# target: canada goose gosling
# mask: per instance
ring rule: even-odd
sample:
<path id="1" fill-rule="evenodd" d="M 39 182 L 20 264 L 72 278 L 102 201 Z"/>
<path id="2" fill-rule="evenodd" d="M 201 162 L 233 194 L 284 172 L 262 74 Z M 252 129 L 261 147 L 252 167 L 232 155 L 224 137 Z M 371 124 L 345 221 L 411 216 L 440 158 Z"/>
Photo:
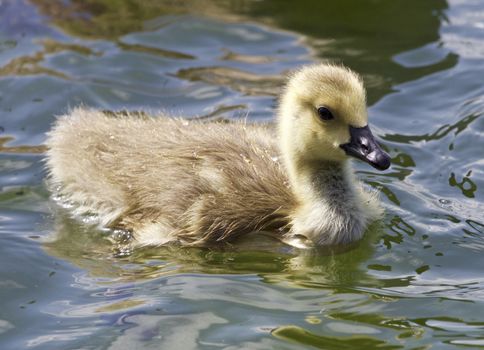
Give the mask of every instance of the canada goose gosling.
<path id="1" fill-rule="evenodd" d="M 52 182 L 61 185 L 60 194 L 77 205 L 76 214 L 96 213 L 104 226 L 133 230 L 136 245 L 158 245 L 173 241 L 188 245 L 197 245 L 230 240 L 250 232 L 270 231 L 289 244 L 306 246 L 349 243 L 361 238 L 368 224 L 382 214 L 374 195 L 364 191 L 352 172 L 348 159 L 355 157 L 382 171 L 390 166 L 390 158 L 378 145 L 368 126 L 365 89 L 359 76 L 347 68 L 328 64 L 305 66 L 291 76 L 282 95 L 278 110 L 278 134 L 266 126 L 258 124 L 206 122 L 172 118 L 161 115 L 156 118 L 120 115 L 115 118 L 99 111 L 79 108 L 57 121 L 47 140 L 48 151 L 47 163 Z"/>

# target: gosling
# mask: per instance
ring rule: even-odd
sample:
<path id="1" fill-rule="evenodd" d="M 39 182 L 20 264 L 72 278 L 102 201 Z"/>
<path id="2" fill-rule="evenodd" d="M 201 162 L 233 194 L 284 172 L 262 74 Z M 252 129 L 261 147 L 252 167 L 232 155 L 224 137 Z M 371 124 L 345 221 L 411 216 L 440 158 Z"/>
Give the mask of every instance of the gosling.
<path id="1" fill-rule="evenodd" d="M 368 224 L 378 219 L 383 212 L 375 195 L 364 190 L 353 174 L 350 162 L 351 156 L 363 160 L 380 171 L 390 167 L 390 158 L 379 146 L 368 126 L 365 90 L 361 78 L 348 68 L 330 64 L 317 64 L 304 67 L 291 76 L 281 96 L 277 116 L 277 129 L 268 125 L 239 122 L 230 123 L 172 118 L 166 115 L 151 117 L 142 114 L 110 113 L 79 107 L 57 120 L 47 139 L 47 164 L 50 183 L 54 184 L 58 195 L 71 205 L 74 215 L 94 214 L 103 227 L 131 231 L 136 245 L 161 245 L 173 242 L 184 245 L 207 245 L 219 242 L 228 242 L 249 234 L 270 233 L 286 243 L 302 247 L 347 244 L 361 239 Z"/>

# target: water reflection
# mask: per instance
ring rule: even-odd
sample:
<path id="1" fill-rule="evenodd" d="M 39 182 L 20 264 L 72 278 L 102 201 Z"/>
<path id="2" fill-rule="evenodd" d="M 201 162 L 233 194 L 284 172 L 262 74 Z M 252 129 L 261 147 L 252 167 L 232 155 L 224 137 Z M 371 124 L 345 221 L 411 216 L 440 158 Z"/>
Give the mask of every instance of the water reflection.
<path id="1" fill-rule="evenodd" d="M 388 134 L 382 137 L 386 140 L 401 143 L 407 143 L 425 141 L 434 141 L 439 140 L 445 137 L 454 130 L 454 135 L 456 136 L 462 131 L 469 127 L 476 119 L 480 117 L 480 113 L 479 115 L 468 115 L 459 120 L 453 124 L 449 125 L 449 124 L 439 126 L 439 128 L 435 131 L 430 134 L 418 135 Z"/>
<path id="2" fill-rule="evenodd" d="M 193 60 L 197 58 L 192 55 L 180 52 L 154 47 L 147 46 L 138 44 L 131 44 L 125 43 L 121 41 L 117 41 L 117 44 L 121 50 L 145 53 L 156 55 L 163 57 L 175 59 L 182 59 Z"/>
<path id="3" fill-rule="evenodd" d="M 240 241 L 236 244 L 210 248 L 186 248 L 175 246 L 168 246 L 138 249 L 123 257 L 119 255 L 120 244 L 115 232 L 99 230 L 82 224 L 78 220 L 69 218 L 66 213 L 59 212 L 56 216 L 55 232 L 44 245 L 49 254 L 65 259 L 88 271 L 90 276 L 108 278 L 114 281 L 138 281 L 155 279 L 160 277 L 181 274 L 185 272 L 217 274 L 259 274 L 264 281 L 272 283 L 287 283 L 305 287 L 345 286 L 350 288 L 355 283 L 372 284 L 371 279 L 361 268 L 361 264 L 372 255 L 371 245 L 376 236 L 382 234 L 378 224 L 371 227 L 364 241 L 349 247 L 324 248 L 311 251 L 302 251 L 286 246 L 270 237 L 249 237 Z"/>
<path id="4" fill-rule="evenodd" d="M 36 75 L 45 74 L 64 79 L 71 79 L 68 75 L 50 68 L 44 67 L 42 64 L 48 55 L 70 51 L 82 55 L 102 56 L 102 52 L 96 51 L 86 46 L 75 44 L 64 43 L 50 39 L 46 39 L 36 42 L 42 49 L 30 55 L 22 56 L 13 59 L 4 66 L 0 68 L 0 76 L 11 76 Z"/>
<path id="5" fill-rule="evenodd" d="M 450 174 L 449 183 L 450 186 L 459 188 L 462 192 L 463 195 L 469 198 L 474 198 L 475 196 L 474 192 L 475 193 L 477 189 L 477 185 L 470 179 L 472 172 L 470 169 L 465 176 L 463 176 L 461 181 L 459 182 L 457 181 L 456 176 L 453 172 Z"/>
<path id="6" fill-rule="evenodd" d="M 6 153 L 29 154 L 43 154 L 46 150 L 45 146 L 41 145 L 30 146 L 26 145 L 9 146 L 5 144 L 7 144 L 14 139 L 12 136 L 2 136 L 4 137 L 0 137 L 0 153 Z"/>
<path id="7" fill-rule="evenodd" d="M 286 74 L 276 75 L 266 75 L 256 74 L 228 67 L 205 67 L 201 68 L 189 68 L 178 71 L 177 77 L 192 81 L 201 81 L 205 83 L 229 87 L 233 90 L 246 95 L 253 95 L 258 96 L 263 95 L 278 96 L 285 81 Z"/>
<path id="8" fill-rule="evenodd" d="M 114 3 L 108 0 L 86 1 L 53 1 L 31 0 L 53 23 L 72 35 L 90 38 L 103 38 L 116 39 L 125 34 L 143 30 L 155 30 L 172 22 L 167 17 L 160 23 L 150 20 L 163 15 L 186 14 L 202 15 L 214 18 L 223 18 L 227 21 L 255 21 L 283 29 L 287 29 L 307 36 L 307 42 L 316 56 L 344 62 L 364 74 L 370 86 L 370 101 L 374 101 L 382 94 L 390 91 L 392 85 L 417 78 L 433 72 L 450 68 L 456 64 L 456 55 L 450 55 L 427 62 L 410 71 L 398 63 L 415 60 L 414 56 L 426 57 L 442 50 L 426 46 L 439 40 L 438 30 L 448 4 L 443 0 L 434 0 L 423 3 L 417 0 L 407 1 L 400 0 L 391 2 L 381 1 L 369 3 L 356 0 L 348 0 L 336 2 L 323 2 L 311 0 L 305 0 L 295 5 L 290 1 L 225 1 L 213 0 L 201 2 L 187 0 L 181 1 L 146 1 Z M 225 57 L 236 57 L 244 62 L 261 63 L 261 59 L 249 58 L 228 53 Z M 397 56 L 403 52 L 412 50 L 416 47 L 427 47 L 426 52 Z M 391 72 L 392 76 L 382 77 L 380 72 Z M 364 33 L 358 28 L 366 28 Z"/>
<path id="9" fill-rule="evenodd" d="M 383 282 L 367 274 L 366 269 L 391 271 L 382 265 L 372 264 L 364 267 L 373 253 L 371 246 L 380 233 L 376 226 L 361 244 L 344 251 L 327 250 L 306 254 L 280 246 L 275 241 L 241 242 L 242 246 L 211 249 L 168 247 L 136 250 L 129 257 L 117 258 L 113 257 L 113 245 L 107 233 L 91 229 L 65 216 L 56 215 L 64 219 L 56 223 L 57 231 L 53 240 L 44 244 L 45 249 L 52 255 L 79 266 L 82 270 L 75 275 L 76 287 L 87 291 L 90 297 L 81 303 L 57 300 L 43 308 L 43 312 L 65 319 L 99 317 L 109 333 L 113 327 L 121 333 L 110 341 L 112 348 L 120 348 L 124 345 L 168 347 L 180 339 L 173 333 L 183 327 L 183 345 L 188 349 L 197 348 L 200 343 L 213 345 L 244 344 L 253 349 L 264 343 L 277 347 L 288 343 L 318 346 L 325 344 L 330 348 L 352 348 L 358 343 L 390 349 L 404 347 L 394 340 L 416 341 L 425 329 L 406 318 L 394 316 L 384 311 L 387 306 L 400 300 L 380 293 L 368 293 L 367 290 L 385 287 L 408 286 L 413 279 L 400 279 L 398 283 Z M 395 218 L 395 227 L 405 227 L 401 219 Z M 247 339 L 247 324 L 252 335 Z M 231 334 L 229 341 L 222 334 Z M 44 339 L 34 339 L 30 342 L 40 342 Z M 258 310 L 254 315 L 249 312 L 254 309 Z"/>
<path id="10" fill-rule="evenodd" d="M 184 342 L 188 348 L 194 348 L 202 336 L 211 339 L 210 344 L 227 344 L 219 338 L 224 333 L 233 334 L 233 339 L 228 343 L 247 341 L 240 332 L 245 323 L 232 322 L 237 317 L 245 317 L 247 311 L 229 311 L 235 308 L 241 310 L 256 308 L 260 312 L 285 314 L 283 324 L 294 323 L 294 312 L 306 315 L 303 322 L 288 326 L 268 321 L 266 317 L 252 318 L 250 323 L 259 335 L 271 343 L 283 340 L 303 344 L 341 343 L 349 348 L 358 341 L 390 348 L 392 334 L 402 336 L 413 331 L 413 326 L 405 327 L 403 321 L 375 314 L 370 322 L 364 317 L 357 321 L 358 315 L 372 310 L 372 298 L 358 290 L 363 287 L 377 287 L 380 283 L 365 272 L 364 263 L 373 253 L 371 247 L 376 237 L 382 233 L 374 226 L 362 243 L 341 251 L 330 249 L 306 253 L 281 245 L 271 239 L 242 242 L 238 245 L 211 249 L 168 247 L 135 250 L 131 255 L 123 258 L 115 258 L 111 236 L 106 232 L 96 230 L 58 213 L 56 227 L 56 235 L 43 245 L 50 255 L 66 260 L 82 269 L 75 277 L 77 287 L 90 291 L 89 299 L 80 304 L 62 301 L 54 302 L 44 308 L 44 312 L 64 318 L 86 318 L 101 314 L 105 324 L 127 330 L 113 340 L 113 349 L 128 344 L 168 346 L 179 337 L 168 336 L 183 326 Z M 322 336 L 314 329 L 322 320 L 332 335 Z M 383 333 L 389 341 L 370 336 Z M 353 311 L 355 320 L 341 310 Z M 363 338 L 346 337 L 356 333 L 362 334 Z M 286 301 L 291 290 L 291 303 Z M 32 342 L 43 341 L 34 338 Z M 266 339 L 271 334 L 273 340 Z M 402 323 L 398 328 L 395 322 Z"/>
<path id="11" fill-rule="evenodd" d="M 178 2 L 170 1 L 140 1 L 134 2 L 128 1 L 114 2 L 110 0 L 85 1 L 79 0 L 68 1 L 58 0 L 48 1 L 42 0 L 30 0 L 31 3 L 35 4 L 42 14 L 47 17 L 56 25 L 61 27 L 71 34 L 85 37 L 106 38 L 115 38 L 124 34 L 141 30 L 144 28 L 143 23 L 147 20 L 163 15 L 171 15 L 187 11 L 188 7 L 186 2 L 182 1 Z M 194 1 L 189 8 L 195 9 L 196 2 Z"/>
<path id="12" fill-rule="evenodd" d="M 403 242 L 404 236 L 411 236 L 415 235 L 416 231 L 414 228 L 398 215 L 395 215 L 390 221 L 388 228 L 394 234 L 391 234 L 387 231 L 383 238 L 383 242 L 388 249 L 392 248 L 392 244 L 399 244 Z"/>
<path id="13" fill-rule="evenodd" d="M 359 348 L 375 349 L 375 348 L 388 350 L 393 349 L 403 349 L 404 345 L 391 345 L 386 342 L 370 336 L 366 336 L 362 337 L 355 334 L 362 333 L 363 328 L 356 326 L 352 327 L 351 332 L 349 327 L 345 325 L 345 327 L 348 327 L 347 332 L 354 335 L 350 338 L 340 337 L 332 337 L 317 335 L 302 328 L 294 326 L 285 326 L 277 328 L 272 332 L 273 335 L 279 338 L 293 342 L 301 345 L 312 346 L 316 348 L 322 348 L 330 350 L 349 349 L 347 350 Z M 369 328 L 369 332 L 379 332 L 370 328 Z"/>

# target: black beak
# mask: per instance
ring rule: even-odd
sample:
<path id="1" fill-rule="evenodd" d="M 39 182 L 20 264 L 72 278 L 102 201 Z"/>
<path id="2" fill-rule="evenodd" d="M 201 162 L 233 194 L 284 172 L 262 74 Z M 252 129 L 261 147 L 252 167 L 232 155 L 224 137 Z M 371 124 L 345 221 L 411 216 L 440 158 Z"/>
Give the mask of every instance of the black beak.
<path id="1" fill-rule="evenodd" d="M 368 125 L 360 128 L 350 126 L 350 142 L 339 146 L 349 155 L 364 161 L 368 163 L 378 170 L 385 170 L 389 168 L 391 163 L 389 155 L 382 150 L 372 134 Z"/>

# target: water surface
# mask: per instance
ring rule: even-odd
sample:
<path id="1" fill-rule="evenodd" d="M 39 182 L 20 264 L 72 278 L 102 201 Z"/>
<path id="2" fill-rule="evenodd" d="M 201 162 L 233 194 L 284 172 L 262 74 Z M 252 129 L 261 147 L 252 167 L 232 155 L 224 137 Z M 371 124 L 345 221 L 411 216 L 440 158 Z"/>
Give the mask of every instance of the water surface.
<path id="1" fill-rule="evenodd" d="M 0 2 L 0 299 L 0 348 L 5 349 L 119 349 L 140 348 L 187 349 L 298 349 L 307 347 L 330 349 L 452 349 L 484 346 L 484 250 L 483 189 L 484 31 L 484 3 L 478 0 L 304 1 L 217 1 L 59 1 L 22 0 Z M 363 242 L 349 250 L 327 250 L 314 254 L 294 254 L 280 246 L 269 249 L 144 249 L 122 257 L 103 232 L 70 219 L 51 203 L 44 181 L 42 142 L 55 117 L 80 104 L 111 110 L 167 111 L 182 116 L 270 121 L 284 74 L 302 64 L 327 59 L 342 62 L 361 73 L 367 85 L 373 129 L 393 158 L 393 167 L 385 173 L 375 172 L 364 164 L 354 163 L 359 176 L 367 185 L 381 190 L 386 215 L 383 224 L 371 226 Z"/>

